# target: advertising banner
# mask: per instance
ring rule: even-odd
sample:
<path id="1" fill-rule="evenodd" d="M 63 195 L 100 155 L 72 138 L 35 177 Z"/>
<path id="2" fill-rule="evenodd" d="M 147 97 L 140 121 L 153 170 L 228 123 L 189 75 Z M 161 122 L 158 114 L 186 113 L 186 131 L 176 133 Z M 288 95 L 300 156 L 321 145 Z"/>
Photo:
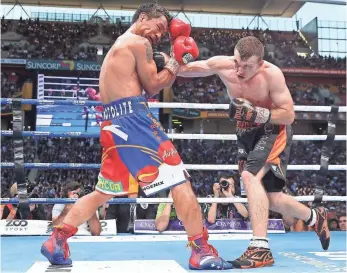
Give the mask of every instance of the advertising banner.
<path id="1" fill-rule="evenodd" d="M 26 63 L 26 69 L 37 70 L 57 70 L 78 71 L 100 71 L 101 67 L 101 64 L 94 62 L 75 61 L 67 60 L 43 60 L 37 59 L 39 60 L 27 60 Z"/>
<path id="2" fill-rule="evenodd" d="M 53 226 L 51 221 L 39 220 L 25 220 L 15 219 L 13 220 L 0 220 L 0 235 L 16 235 L 14 236 L 23 235 L 51 235 Z M 100 220 L 102 230 L 100 235 L 116 235 L 117 233 L 116 220 Z M 91 234 L 87 225 L 82 225 L 79 229 L 76 235 L 91 235 Z"/>
<path id="3" fill-rule="evenodd" d="M 218 219 L 214 224 L 210 224 L 206 221 L 204 223 L 210 233 L 252 233 L 251 223 L 242 219 Z M 136 233 L 144 233 L 155 234 L 160 232 L 155 229 L 155 220 L 135 220 L 134 231 Z M 170 220 L 167 229 L 163 233 L 180 234 L 184 234 L 186 233 L 183 225 L 181 221 L 177 220 Z M 284 225 L 282 219 L 269 219 L 268 225 L 268 229 L 269 233 L 285 233 Z"/>

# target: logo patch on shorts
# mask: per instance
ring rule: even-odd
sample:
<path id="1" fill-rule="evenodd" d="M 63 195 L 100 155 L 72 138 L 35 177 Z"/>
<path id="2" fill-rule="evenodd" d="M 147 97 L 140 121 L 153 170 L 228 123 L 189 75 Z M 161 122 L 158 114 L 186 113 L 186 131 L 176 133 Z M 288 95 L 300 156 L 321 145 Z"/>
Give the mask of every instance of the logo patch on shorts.
<path id="1" fill-rule="evenodd" d="M 171 166 L 176 166 L 180 164 L 181 163 L 181 159 L 176 149 L 171 142 L 171 141 L 168 140 L 161 143 L 158 149 L 158 153 L 159 157 L 163 160 L 163 162 Z"/>
<path id="2" fill-rule="evenodd" d="M 141 183 L 148 184 L 154 182 L 157 178 L 159 174 L 159 170 L 158 167 L 152 165 L 148 165 L 141 169 L 137 174 L 137 180 Z"/>
<path id="3" fill-rule="evenodd" d="M 110 180 L 103 178 L 105 177 L 99 176 L 98 178 L 98 182 L 96 186 L 97 188 L 101 190 L 110 192 L 115 193 L 119 193 L 124 191 L 121 183 L 119 182 L 114 182 Z"/>

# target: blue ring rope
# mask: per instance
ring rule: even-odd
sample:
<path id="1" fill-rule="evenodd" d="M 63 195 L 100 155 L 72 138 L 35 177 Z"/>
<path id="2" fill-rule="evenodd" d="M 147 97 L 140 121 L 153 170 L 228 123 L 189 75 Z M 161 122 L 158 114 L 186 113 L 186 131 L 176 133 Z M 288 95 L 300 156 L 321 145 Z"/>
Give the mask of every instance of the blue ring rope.
<path id="1" fill-rule="evenodd" d="M 25 163 L 24 166 L 25 169 L 29 169 L 33 168 L 38 169 L 100 169 L 101 164 L 97 164 L 77 163 Z M 6 169 L 13 169 L 15 166 L 15 164 L 10 162 L 1 162 L 1 168 Z"/>
<path id="2" fill-rule="evenodd" d="M 21 136 L 28 137 L 60 137 L 79 138 L 98 138 L 100 137 L 100 133 L 77 132 L 53 132 L 35 131 L 23 131 Z M 1 130 L 1 135 L 4 136 L 11 136 L 13 135 L 13 131 L 11 131 Z"/>
<path id="3" fill-rule="evenodd" d="M 23 99 L 21 100 L 22 104 L 37 105 L 66 105 L 85 106 L 101 106 L 103 102 L 98 101 L 78 100 L 47 100 L 29 99 Z M 1 105 L 8 104 L 12 104 L 12 99 L 1 98 Z"/>
<path id="4" fill-rule="evenodd" d="M 72 198 L 29 198 L 28 201 L 29 204 L 71 204 L 75 203 L 78 199 Z M 141 198 L 115 198 L 110 200 L 106 203 L 113 204 L 126 204 L 137 203 L 141 203 Z M 1 204 L 19 204 L 19 202 L 17 198 L 1 198 Z M 142 200 L 143 202 L 143 197 Z"/>
<path id="5" fill-rule="evenodd" d="M 25 169 L 29 169 L 33 168 L 38 169 L 100 169 L 101 165 L 102 164 L 86 163 L 25 163 L 24 166 Z M 1 168 L 6 169 L 13 169 L 15 166 L 15 164 L 11 162 L 1 162 Z M 342 169 L 341 170 L 347 170 L 346 165 L 329 165 L 329 167 L 339 166 L 337 167 Z M 295 165 L 288 165 L 291 166 L 297 166 Z"/>

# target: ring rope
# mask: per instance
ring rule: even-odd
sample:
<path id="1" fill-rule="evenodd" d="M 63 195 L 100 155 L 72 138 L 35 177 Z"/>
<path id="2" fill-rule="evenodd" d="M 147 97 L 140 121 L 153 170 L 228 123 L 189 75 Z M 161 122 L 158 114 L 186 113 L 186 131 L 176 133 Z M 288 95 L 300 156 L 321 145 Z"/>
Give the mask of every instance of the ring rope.
<path id="1" fill-rule="evenodd" d="M 100 85 L 96 84 L 71 84 L 59 83 L 49 82 L 45 82 L 46 85 L 55 85 L 59 86 L 57 85 L 77 86 L 82 86 L 93 87 L 97 87 Z M 58 91 L 67 91 L 69 90 L 65 90 L 61 89 L 61 90 Z M 71 91 L 73 91 L 72 89 Z"/>
<path id="2" fill-rule="evenodd" d="M 37 169 L 100 169 L 101 164 L 76 163 L 25 163 L 24 168 L 28 169 L 32 168 Z M 190 170 L 207 170 L 211 171 L 214 170 L 220 171 L 225 170 L 238 170 L 238 165 L 229 165 L 207 164 L 185 164 L 185 167 Z M 321 166 L 319 165 L 288 165 L 288 170 L 320 170 Z M 346 165 L 329 165 L 329 171 L 346 171 L 347 167 Z M 1 162 L 1 168 L 6 169 L 13 169 L 15 166 L 15 164 L 10 162 Z"/>
<path id="3" fill-rule="evenodd" d="M 229 110 L 229 104 L 223 104 L 191 103 L 171 103 L 153 102 L 149 102 L 148 104 L 150 108 L 172 108 L 195 109 L 202 109 Z M 89 106 L 104 105 L 99 101 L 91 101 L 69 100 L 49 100 L 27 99 L 21 99 L 22 104 L 39 105 L 74 105 Z M 331 112 L 332 108 L 331 106 L 312 106 L 298 105 L 294 106 L 294 110 L 304 112 Z M 12 99 L 6 98 L 1 98 L 1 105 L 6 104 L 12 104 Z M 339 112 L 347 112 L 347 106 L 342 106 L 344 107 L 339 107 Z"/>
<path id="4" fill-rule="evenodd" d="M 100 137 L 100 133 L 76 132 L 56 132 L 34 131 L 23 131 L 22 135 L 26 137 L 58 137 L 81 138 L 96 138 Z M 232 140 L 236 142 L 237 138 L 235 134 L 170 134 L 170 133 L 166 135 L 171 139 L 176 139 L 199 140 Z M 323 141 L 327 139 L 327 135 L 294 135 L 292 140 L 301 141 Z M 336 135 L 334 138 L 335 141 L 347 141 L 347 135 Z M 1 136 L 12 136 L 13 131 L 7 130 L 1 130 Z"/>
<path id="5" fill-rule="evenodd" d="M 173 198 L 115 198 L 108 201 L 107 203 L 112 204 L 130 204 L 134 203 L 141 204 L 150 204 L 169 203 L 173 203 Z M 79 199 L 69 198 L 28 198 L 29 203 L 36 204 L 72 204 L 74 203 Z M 248 198 L 197 198 L 199 203 L 248 203 Z M 322 197 L 323 202 L 334 201 L 340 201 L 344 202 L 347 201 L 347 196 L 328 196 L 326 195 Z M 294 197 L 297 201 L 304 202 L 309 202 L 314 201 L 314 196 L 298 196 Z M 18 198 L 1 198 L 1 204 L 18 204 Z"/>
<path id="6" fill-rule="evenodd" d="M 90 78 L 74 77 L 62 77 L 58 76 L 60 77 L 56 76 L 44 76 L 44 78 L 55 79 L 66 79 L 73 80 L 71 79 L 80 80 L 94 80 L 99 81 L 99 78 Z M 71 84 L 65 83 L 67 84 L 65 85 L 73 85 Z"/>

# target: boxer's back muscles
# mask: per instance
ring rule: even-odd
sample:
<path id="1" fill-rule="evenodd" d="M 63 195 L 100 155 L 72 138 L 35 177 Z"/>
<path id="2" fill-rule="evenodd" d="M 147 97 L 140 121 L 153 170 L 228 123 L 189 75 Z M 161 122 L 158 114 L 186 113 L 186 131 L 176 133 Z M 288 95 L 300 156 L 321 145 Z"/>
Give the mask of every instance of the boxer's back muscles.
<path id="1" fill-rule="evenodd" d="M 141 95 L 142 91 L 141 85 L 139 81 L 135 67 L 136 62 L 135 57 L 131 50 L 130 46 L 136 42 L 141 37 L 131 34 L 125 34 L 119 37 L 107 54 L 104 61 L 101 69 L 99 82 L 101 98 L 104 104 L 106 104 L 110 102 L 121 98 Z"/>

